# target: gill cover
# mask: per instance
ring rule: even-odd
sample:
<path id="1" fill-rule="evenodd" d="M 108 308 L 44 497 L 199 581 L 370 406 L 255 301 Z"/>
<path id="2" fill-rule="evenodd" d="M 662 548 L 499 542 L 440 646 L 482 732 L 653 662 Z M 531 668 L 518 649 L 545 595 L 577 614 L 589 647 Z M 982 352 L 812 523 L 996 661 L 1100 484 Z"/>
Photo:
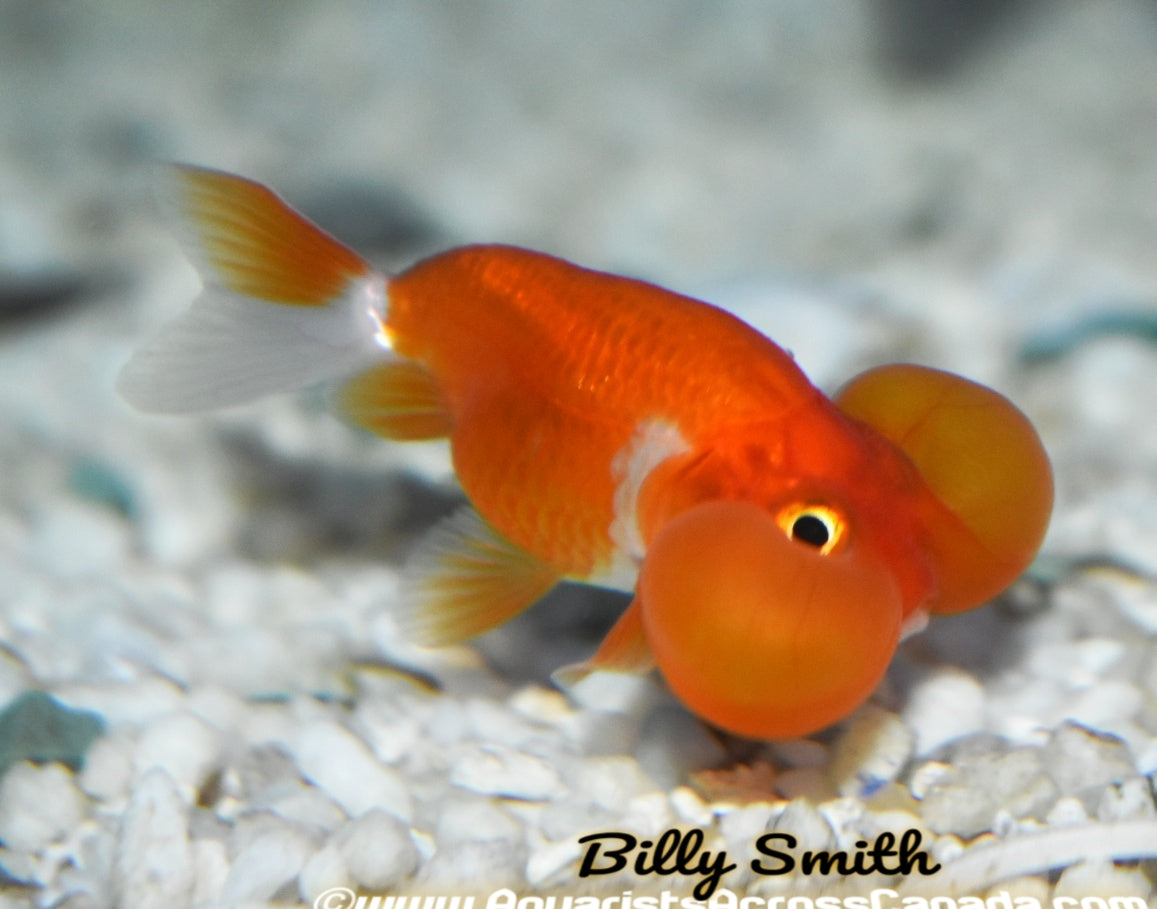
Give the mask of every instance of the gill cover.
<path id="1" fill-rule="evenodd" d="M 847 533 L 828 551 L 805 540 L 793 539 L 769 512 L 749 503 L 717 501 L 695 506 L 668 522 L 651 543 L 639 575 L 638 596 L 647 638 L 659 668 L 671 689 L 688 707 L 711 722 L 733 732 L 755 738 L 791 737 L 811 732 L 843 718 L 872 692 L 884 673 L 897 645 L 901 623 L 901 596 L 891 574 Z"/>
<path id="2" fill-rule="evenodd" d="M 937 592 L 927 605 L 932 612 L 952 613 L 976 606 L 1003 590 L 1025 569 L 1041 544 L 1051 512 L 1053 497 L 1052 471 L 1041 441 L 1028 419 L 1007 399 L 988 388 L 952 374 L 920 366 L 896 364 L 870 370 L 853 379 L 834 399 L 844 412 L 870 425 L 897 445 L 917 467 L 932 493 L 920 510 L 926 544 L 937 578 Z"/>

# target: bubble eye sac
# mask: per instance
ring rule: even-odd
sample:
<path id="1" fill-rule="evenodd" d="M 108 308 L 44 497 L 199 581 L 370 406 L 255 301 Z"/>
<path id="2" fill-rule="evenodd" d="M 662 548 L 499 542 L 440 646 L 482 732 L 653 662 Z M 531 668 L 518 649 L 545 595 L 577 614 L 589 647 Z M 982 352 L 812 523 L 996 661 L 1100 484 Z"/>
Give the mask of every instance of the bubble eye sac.
<path id="1" fill-rule="evenodd" d="M 920 513 L 926 545 L 937 580 L 937 592 L 927 608 L 936 613 L 950 613 L 972 608 L 1000 592 L 1028 565 L 1042 542 L 1053 507 L 1053 477 L 1047 454 L 1032 424 L 1010 401 L 988 388 L 955 375 L 915 365 L 899 364 L 874 368 L 853 379 L 834 399 L 840 409 L 890 439 L 913 463 L 932 494 Z"/>
<path id="2" fill-rule="evenodd" d="M 674 694 L 695 713 L 718 727 L 752 738 L 783 738 L 814 732 L 845 717 L 871 693 L 881 679 L 898 643 L 903 605 L 897 581 L 881 562 L 848 541 L 826 555 L 816 545 L 789 538 L 779 516 L 747 503 L 715 502 L 694 506 L 667 523 L 652 540 L 641 569 L 637 595 L 647 639 L 659 669 Z M 818 532 L 811 519 L 823 524 L 813 508 L 800 508 L 793 522 Z"/>
<path id="3" fill-rule="evenodd" d="M 822 505 L 793 505 L 781 510 L 775 521 L 793 542 L 812 547 L 822 555 L 826 555 L 836 549 L 842 542 L 846 531 L 846 522 L 836 510 Z"/>

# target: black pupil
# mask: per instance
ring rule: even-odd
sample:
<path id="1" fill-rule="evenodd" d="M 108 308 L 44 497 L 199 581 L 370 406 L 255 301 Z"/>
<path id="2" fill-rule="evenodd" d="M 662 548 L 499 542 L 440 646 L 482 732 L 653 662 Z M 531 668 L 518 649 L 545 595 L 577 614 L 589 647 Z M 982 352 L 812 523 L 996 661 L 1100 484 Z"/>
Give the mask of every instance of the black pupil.
<path id="1" fill-rule="evenodd" d="M 828 526 L 821 519 L 813 515 L 805 514 L 796 518 L 792 525 L 791 534 L 793 539 L 817 547 L 822 547 L 829 541 L 830 537 Z"/>

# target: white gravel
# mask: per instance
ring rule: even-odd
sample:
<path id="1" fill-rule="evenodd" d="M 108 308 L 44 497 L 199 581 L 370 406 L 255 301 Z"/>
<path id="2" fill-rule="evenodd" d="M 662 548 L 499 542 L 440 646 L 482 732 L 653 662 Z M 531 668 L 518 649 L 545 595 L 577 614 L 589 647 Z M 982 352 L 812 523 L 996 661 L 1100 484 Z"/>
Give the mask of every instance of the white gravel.
<path id="1" fill-rule="evenodd" d="M 1157 302 L 1157 107 L 1153 10 L 1141 0 L 1026 5 L 1003 30 L 939 76 L 908 82 L 884 63 L 877 31 L 891 3 L 726 2 L 708 14 L 688 4 L 378 4 L 365 0 L 230 8 L 114 2 L 95 7 L 9 0 L 0 10 L 0 490 L 0 705 L 38 689 L 104 723 L 79 768 L 24 760 L 20 737 L 0 724 L 0 754 L 16 756 L 0 778 L 0 909 L 305 905 L 327 893 L 378 894 L 691 892 L 696 874 L 577 876 L 583 834 L 614 830 L 653 840 L 670 827 L 704 831 L 704 847 L 737 863 L 722 886 L 755 895 L 846 896 L 886 885 L 914 895 L 1137 896 L 1155 906 L 1157 729 Z M 399 637 L 390 614 L 402 555 L 454 494 L 444 450 L 368 440 L 330 418 L 314 394 L 199 420 L 140 417 L 113 396 L 113 376 L 133 345 L 189 299 L 195 284 L 148 205 L 148 163 L 177 158 L 246 172 L 320 208 L 346 177 L 402 193 L 432 226 L 370 253 L 388 266 L 455 242 L 505 239 L 646 277 L 730 306 L 781 341 L 826 388 L 874 362 L 907 358 L 963 371 L 1012 395 L 1039 425 L 1054 460 L 1060 497 L 1041 563 L 1007 598 L 908 639 L 874 700 L 841 726 L 805 740 L 757 744 L 718 737 L 675 704 L 657 682 L 589 681 L 569 700 L 549 686 L 549 671 L 593 648 L 605 603 L 567 594 L 472 646 L 425 652 Z M 943 870 L 930 876 L 755 875 L 752 844 L 767 832 L 792 833 L 802 849 L 837 849 L 914 828 Z M 1133 335 L 1084 339 L 1059 358 L 1029 365 L 1017 355 L 1023 343 L 1108 309 L 1137 314 Z M 386 206 L 400 223 L 415 215 L 396 199 Z"/>

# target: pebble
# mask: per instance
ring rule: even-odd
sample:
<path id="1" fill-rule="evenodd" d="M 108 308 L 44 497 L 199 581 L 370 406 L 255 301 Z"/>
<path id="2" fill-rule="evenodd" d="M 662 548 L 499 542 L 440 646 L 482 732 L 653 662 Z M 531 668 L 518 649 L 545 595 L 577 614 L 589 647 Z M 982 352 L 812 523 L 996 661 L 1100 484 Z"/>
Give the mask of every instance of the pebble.
<path id="1" fill-rule="evenodd" d="M 45 506 L 35 518 L 33 543 L 34 550 L 42 554 L 42 568 L 52 576 L 65 579 L 77 579 L 114 572 L 130 551 L 131 541 L 127 525 L 119 516 L 97 505 L 58 498 L 51 506 Z"/>
<path id="2" fill-rule="evenodd" d="M 653 683 L 645 677 L 609 672 L 593 672 L 575 683 L 563 686 L 569 698 L 582 707 L 593 707 L 602 711 L 627 714 L 636 713 L 640 706 L 653 695 Z"/>
<path id="3" fill-rule="evenodd" d="M 1096 806 L 1095 816 L 1102 821 L 1130 820 L 1157 817 L 1157 806 L 1154 802 L 1154 787 L 1148 778 L 1141 776 L 1134 776 L 1122 782 L 1106 787 L 1102 792 Z"/>
<path id="4" fill-rule="evenodd" d="M 599 710 L 577 710 L 562 719 L 561 729 L 569 741 L 587 755 L 631 753 L 636 746 L 638 737 L 637 718 L 625 714 L 606 712 Z"/>
<path id="5" fill-rule="evenodd" d="M 1145 696 L 1136 684 L 1122 680 L 1106 679 L 1097 683 L 1081 694 L 1067 707 L 1067 717 L 1076 723 L 1099 729 L 1106 729 L 1136 716 L 1143 706 Z"/>
<path id="6" fill-rule="evenodd" d="M 669 794 L 668 801 L 673 811 L 681 822 L 694 826 L 707 827 L 714 821 L 714 812 L 710 803 L 703 798 L 699 793 L 685 785 L 676 787 Z"/>
<path id="7" fill-rule="evenodd" d="M 304 782 L 287 790 L 282 787 L 277 787 L 277 795 L 265 804 L 269 811 L 300 826 L 328 833 L 340 828 L 346 821 L 347 815 L 325 792 Z M 260 804 L 262 800 L 255 800 L 255 804 Z"/>
<path id="8" fill-rule="evenodd" d="M 128 796 L 133 778 L 133 755 L 135 744 L 127 735 L 115 733 L 97 740 L 90 748 L 86 756 L 84 766 L 78 774 L 78 782 L 82 790 L 91 797 L 107 803 L 116 802 Z"/>
<path id="9" fill-rule="evenodd" d="M 187 711 L 207 723 L 216 730 L 220 730 L 227 733 L 247 726 L 252 720 L 251 704 L 234 692 L 214 682 L 197 686 L 190 690 L 184 706 Z"/>
<path id="10" fill-rule="evenodd" d="M 61 685 L 53 691 L 59 699 L 72 706 L 92 711 L 103 717 L 108 728 L 143 727 L 159 716 L 179 710 L 183 707 L 184 694 L 173 680 L 153 676 L 135 677 L 131 682 L 117 681 Z"/>
<path id="11" fill-rule="evenodd" d="M 534 828 L 545 841 L 563 841 L 594 830 L 609 829 L 613 826 L 625 826 L 619 810 L 612 813 L 583 801 L 560 800 L 542 806 L 542 810 L 535 819 Z"/>
<path id="12" fill-rule="evenodd" d="M 1064 641 L 1039 644 L 1027 657 L 1027 670 L 1038 678 L 1055 680 L 1072 689 L 1078 690 L 1094 685 L 1121 660 L 1127 650 L 1125 644 L 1120 641 L 1092 637 L 1076 641 Z"/>
<path id="13" fill-rule="evenodd" d="M 1157 737 L 1152 737 L 1140 747 L 1137 753 L 1136 767 L 1139 773 L 1148 776 L 1157 776 Z"/>
<path id="14" fill-rule="evenodd" d="M 354 727 L 365 740 L 379 760 L 387 764 L 397 764 L 421 747 L 424 731 L 417 718 L 387 714 L 370 702 L 359 705 L 355 715 Z"/>
<path id="15" fill-rule="evenodd" d="M 191 903 L 195 906 L 215 904 L 228 876 L 230 865 L 225 843 L 221 839 L 210 838 L 192 839 L 191 843 L 194 872 L 193 876 L 194 880 Z"/>
<path id="16" fill-rule="evenodd" d="M 835 836 L 831 826 L 815 804 L 803 798 L 790 801 L 775 820 L 771 828 L 773 831 L 790 833 L 797 838 L 799 850 L 819 850 L 836 848 Z"/>
<path id="17" fill-rule="evenodd" d="M 110 870 L 113 866 L 116 847 L 116 827 L 120 819 L 97 815 L 84 820 L 61 843 L 51 846 L 42 853 L 39 864 L 42 872 L 50 868 L 56 872 L 54 881 L 51 874 L 41 874 L 41 883 L 50 887 L 54 885 L 64 894 L 78 893 L 93 897 L 99 906 L 112 903 Z M 2 865 L 9 867 L 5 860 Z"/>
<path id="18" fill-rule="evenodd" d="M 347 824 L 333 836 L 333 842 L 338 848 L 344 865 L 352 881 L 361 889 L 378 892 L 391 892 L 416 872 L 420 863 L 419 853 L 410 839 L 408 827 L 383 810 L 371 810 Z"/>
<path id="19" fill-rule="evenodd" d="M 927 755 L 955 739 L 984 727 L 985 691 L 972 675 L 954 667 L 932 670 L 927 676 L 915 683 L 909 692 L 902 716 L 903 724 L 915 733 L 914 752 L 919 755 Z"/>
<path id="20" fill-rule="evenodd" d="M 912 782 L 913 793 L 923 800 L 920 809 L 921 815 L 934 831 L 968 837 L 990 829 L 996 812 L 1002 810 L 1015 819 L 1044 817 L 1058 798 L 1059 790 L 1049 773 L 1043 752 L 1037 747 L 987 750 L 963 743 L 955 764 L 928 763 L 914 771 Z"/>
<path id="21" fill-rule="evenodd" d="M 63 837 L 80 823 L 86 812 L 87 802 L 82 792 L 78 789 L 71 773 L 59 764 L 38 765 L 20 763 L 12 766 L 0 781 L 0 840 L 10 849 L 25 852 L 37 852 Z"/>
<path id="22" fill-rule="evenodd" d="M 1157 635 L 1157 590 L 1153 584 L 1134 583 L 1118 585 L 1116 589 L 1116 605 L 1140 628 L 1149 635 Z"/>
<path id="23" fill-rule="evenodd" d="M 423 726 L 428 740 L 438 746 L 448 746 L 464 740 L 469 735 L 469 725 L 465 707 L 456 699 L 438 699 L 433 705 L 426 717 Z"/>
<path id="24" fill-rule="evenodd" d="M 475 840 L 459 844 L 452 849 L 440 849 L 425 863 L 415 881 L 430 891 L 492 890 L 504 887 L 518 889 L 526 883 L 526 871 L 528 852 L 526 845 L 508 840 Z"/>
<path id="25" fill-rule="evenodd" d="M 584 758 L 568 781 L 574 792 L 588 794 L 594 804 L 610 811 L 616 810 L 635 796 L 660 791 L 653 781 L 644 773 L 636 760 L 628 755 L 603 755 Z"/>
<path id="26" fill-rule="evenodd" d="M 917 734 L 897 715 L 870 704 L 856 712 L 834 749 L 829 775 L 841 795 L 869 796 L 884 784 L 893 781 L 912 756 Z"/>
<path id="27" fill-rule="evenodd" d="M 535 722 L 553 725 L 560 725 L 573 718 L 576 712 L 561 692 L 535 685 L 522 687 L 509 698 L 509 707 L 520 715 Z"/>
<path id="28" fill-rule="evenodd" d="M 1020 877 L 1002 882 L 985 893 L 986 905 L 1004 905 L 1004 899 L 1003 894 L 1007 893 L 1012 905 L 1037 906 L 1042 906 L 1050 905 L 1051 888 L 1048 881 L 1041 878 Z M 1023 904 L 1017 901 L 1024 900 Z"/>
<path id="29" fill-rule="evenodd" d="M 1079 902 L 1087 898 L 1098 898 L 1103 902 L 1107 896 L 1116 898 L 1121 906 L 1131 899 L 1146 900 L 1153 895 L 1152 887 L 1141 867 L 1119 867 L 1109 862 L 1086 862 L 1078 863 L 1067 868 L 1062 872 L 1053 890 L 1053 905 L 1059 898 L 1068 898 Z M 1090 905 L 1101 905 L 1101 903 L 1090 901 Z"/>
<path id="30" fill-rule="evenodd" d="M 912 790 L 913 797 L 920 799 L 927 798 L 934 786 L 944 783 L 948 783 L 956 774 L 956 770 L 952 768 L 952 764 L 941 761 L 929 761 L 912 770 L 912 777 L 908 779 L 908 788 Z"/>
<path id="31" fill-rule="evenodd" d="M 299 892 L 305 902 L 312 904 L 325 892 L 338 888 L 350 889 L 351 877 L 345 865 L 340 849 L 336 843 L 330 841 L 307 859 L 298 876 Z"/>
<path id="32" fill-rule="evenodd" d="M 940 785 L 929 792 L 921 805 L 921 817 L 931 830 L 938 834 L 953 834 L 966 840 L 990 829 L 999 805 L 985 793 L 964 785 Z"/>
<path id="33" fill-rule="evenodd" d="M 757 837 L 770 828 L 774 819 L 778 813 L 772 806 L 766 803 L 755 803 L 748 805 L 740 806 L 720 816 L 718 823 L 720 833 L 728 845 L 728 851 L 735 854 L 744 854 Z"/>
<path id="34" fill-rule="evenodd" d="M 821 803 L 817 807 L 835 835 L 838 849 L 850 849 L 856 840 L 862 838 L 862 831 L 866 810 L 862 801 L 852 797 L 843 797 Z"/>
<path id="35" fill-rule="evenodd" d="M 163 769 L 157 768 L 147 772 L 137 785 L 122 820 L 113 869 L 113 883 L 117 905 L 123 909 L 162 909 L 166 907 L 188 905 L 194 886 L 194 854 L 189 840 L 187 809 L 176 783 Z"/>
<path id="36" fill-rule="evenodd" d="M 653 710 L 644 718 L 640 741 L 634 753 L 643 771 L 662 788 L 669 789 L 684 781 L 692 771 L 726 762 L 727 755 L 721 743 L 704 724 L 681 707 L 671 705 Z M 671 742 L 679 742 L 679 748 L 671 748 Z"/>
<path id="37" fill-rule="evenodd" d="M 134 771 L 139 777 L 155 767 L 163 768 L 182 790 L 186 802 L 193 802 L 210 774 L 217 768 L 221 759 L 222 743 L 219 731 L 198 717 L 184 711 L 159 718 L 146 728 L 138 741 L 133 758 Z"/>
<path id="38" fill-rule="evenodd" d="M 316 849 L 311 839 L 298 826 L 285 822 L 256 835 L 234 858 L 220 892 L 220 905 L 232 905 L 247 901 L 268 900 L 296 876 Z"/>
<path id="39" fill-rule="evenodd" d="M 473 840 L 500 839 L 520 840 L 524 834 L 523 825 L 499 804 L 489 798 L 479 797 L 465 797 L 455 794 L 444 797 L 440 803 L 435 830 L 435 841 L 445 846 Z"/>
<path id="40" fill-rule="evenodd" d="M 452 784 L 479 793 L 529 801 L 544 801 L 560 794 L 564 789 L 560 776 L 551 764 L 541 758 L 498 745 L 481 744 L 465 746 L 452 762 L 448 779 Z"/>
<path id="41" fill-rule="evenodd" d="M 1044 748 L 1044 758 L 1051 776 L 1064 794 L 1079 794 L 1130 778 L 1136 774 L 1133 761 L 1124 742 L 1110 735 L 1100 734 L 1076 723 L 1065 722 L 1055 731 Z"/>
<path id="42" fill-rule="evenodd" d="M 87 750 L 104 732 L 104 721 L 97 715 L 68 708 L 43 690 L 31 689 L 21 693 L 0 710 L 0 776 L 14 763 L 27 760 L 40 764 L 58 762 L 74 770 L 83 764 Z"/>
<path id="43" fill-rule="evenodd" d="M 994 798 L 1018 817 L 1041 816 L 1055 801 L 1059 793 L 1041 750 L 1037 748 L 1022 747 L 1013 749 L 1005 754 L 988 757 L 978 756 L 967 764 L 967 772 L 972 786 L 992 792 Z"/>
<path id="44" fill-rule="evenodd" d="M 573 866 L 582 854 L 583 848 L 573 836 L 557 842 L 544 841 L 534 846 L 527 861 L 525 874 L 528 883 L 535 888 L 543 888 L 553 883 L 566 883 L 567 877 L 562 876 L 564 871 L 574 873 Z"/>
<path id="45" fill-rule="evenodd" d="M 471 737 L 478 740 L 490 742 L 516 749 L 524 749 L 543 737 L 542 729 L 528 722 L 516 712 L 509 710 L 505 704 L 478 698 L 469 700 L 465 706 Z"/>
<path id="46" fill-rule="evenodd" d="M 294 760 L 302 775 L 323 790 L 341 806 L 351 818 L 376 808 L 380 808 L 408 823 L 412 820 L 412 803 L 404 778 L 395 770 L 380 762 L 363 742 L 347 729 L 331 721 L 319 720 L 302 726 L 295 734 L 292 749 Z"/>
<path id="47" fill-rule="evenodd" d="M 634 831 L 644 837 L 654 837 L 673 824 L 674 820 L 669 801 L 663 792 L 656 791 L 636 796 L 630 799 L 619 809 L 617 821 L 626 829 Z"/>
<path id="48" fill-rule="evenodd" d="M 1053 827 L 1086 824 L 1089 820 L 1089 815 L 1083 803 L 1075 797 L 1067 796 L 1058 799 L 1044 818 L 1047 825 Z"/>

